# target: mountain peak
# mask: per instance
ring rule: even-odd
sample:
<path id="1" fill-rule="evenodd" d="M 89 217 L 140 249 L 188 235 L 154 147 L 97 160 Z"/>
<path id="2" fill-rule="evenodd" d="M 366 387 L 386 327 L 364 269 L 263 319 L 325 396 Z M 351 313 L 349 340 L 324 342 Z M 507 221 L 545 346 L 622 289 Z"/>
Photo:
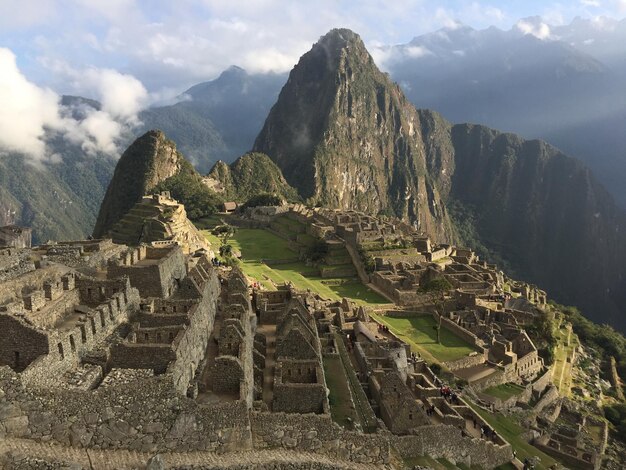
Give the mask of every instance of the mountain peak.
<path id="1" fill-rule="evenodd" d="M 293 70 L 252 149 L 268 155 L 282 171 L 288 183 L 297 189 L 302 198 L 316 204 L 375 213 L 383 212 L 406 217 L 439 240 L 445 239 L 449 222 L 447 214 L 439 210 L 443 205 L 437 192 L 424 177 L 426 172 L 425 151 L 419 130 L 421 126 L 415 108 L 408 103 L 398 86 L 378 69 L 359 36 L 348 29 L 334 29 L 324 36 L 300 60 Z"/>
<path id="2" fill-rule="evenodd" d="M 326 34 L 320 38 L 318 42 L 313 46 L 312 53 L 316 50 L 322 49 L 330 56 L 336 59 L 340 56 L 341 51 L 352 48 L 367 52 L 364 44 L 360 36 L 356 33 L 349 29 L 343 28 L 336 28 L 331 30 Z"/>

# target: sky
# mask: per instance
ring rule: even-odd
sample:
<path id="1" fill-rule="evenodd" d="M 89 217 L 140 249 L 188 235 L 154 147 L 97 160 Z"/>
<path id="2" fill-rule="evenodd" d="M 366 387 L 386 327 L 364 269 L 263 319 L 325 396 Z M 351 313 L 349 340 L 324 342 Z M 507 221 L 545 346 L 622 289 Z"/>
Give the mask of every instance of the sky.
<path id="1" fill-rule="evenodd" d="M 138 111 L 151 104 L 169 102 L 191 85 L 214 78 L 231 65 L 238 65 L 251 72 L 287 72 L 319 37 L 334 27 L 348 27 L 359 33 L 371 50 L 383 45 L 406 43 L 416 36 L 461 23 L 480 29 L 493 25 L 502 29 L 510 29 L 524 17 L 541 16 L 546 23 L 556 25 L 568 23 L 575 17 L 593 18 L 603 16 L 622 19 L 626 14 L 626 0 L 511 0 L 507 1 L 431 0 L 150 0 L 0 0 L 0 109 L 0 151 L 23 151 L 39 160 L 55 158 L 47 153 L 42 138 L 45 129 L 55 129 L 82 144 L 86 151 L 115 152 L 115 140 L 125 127 L 136 122 Z M 57 105 L 62 94 L 73 94 L 97 99 L 103 103 L 102 110 L 90 113 L 83 122 L 75 123 Z"/>

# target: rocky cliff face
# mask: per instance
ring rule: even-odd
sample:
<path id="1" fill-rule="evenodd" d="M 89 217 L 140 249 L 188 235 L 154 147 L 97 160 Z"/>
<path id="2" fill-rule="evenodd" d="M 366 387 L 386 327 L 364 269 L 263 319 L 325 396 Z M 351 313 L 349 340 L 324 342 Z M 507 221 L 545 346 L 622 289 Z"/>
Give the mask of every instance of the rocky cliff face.
<path id="1" fill-rule="evenodd" d="M 265 153 L 279 166 L 288 182 L 312 203 L 361 210 L 372 213 L 390 213 L 409 220 L 439 241 L 450 241 L 450 221 L 437 186 L 427 171 L 426 152 L 420 119 L 415 109 L 406 99 L 398 86 L 377 68 L 359 36 L 349 30 L 341 29 L 329 32 L 303 57 L 291 72 L 289 78 L 255 142 L 254 150 Z"/>
<path id="2" fill-rule="evenodd" d="M 144 195 L 148 193 L 160 183 L 179 172 L 184 158 L 176 149 L 175 144 L 167 139 L 164 132 L 154 130 L 148 132 L 134 141 L 121 157 L 117 165 L 101 206 L 93 233 L 94 237 L 101 237 L 109 231 Z"/>
<path id="3" fill-rule="evenodd" d="M 626 328 L 625 308 L 626 252 L 626 216 L 615 204 L 612 198 L 583 164 L 542 141 L 526 141 L 515 135 L 501 133 L 484 127 L 465 124 L 449 127 L 454 153 L 455 170 L 451 178 L 450 204 L 457 200 L 464 208 L 464 215 L 469 217 L 480 242 L 506 261 L 520 275 L 547 290 L 551 296 L 561 302 L 580 306 L 590 318 Z"/>
<path id="4" fill-rule="evenodd" d="M 247 153 L 229 165 L 221 161 L 216 163 L 205 179 L 206 183 L 213 189 L 219 189 L 225 199 L 241 202 L 245 202 L 252 197 L 261 193 L 270 193 L 278 195 L 290 202 L 294 202 L 300 200 L 297 191 L 287 183 L 281 171 L 268 156 L 260 153 Z"/>

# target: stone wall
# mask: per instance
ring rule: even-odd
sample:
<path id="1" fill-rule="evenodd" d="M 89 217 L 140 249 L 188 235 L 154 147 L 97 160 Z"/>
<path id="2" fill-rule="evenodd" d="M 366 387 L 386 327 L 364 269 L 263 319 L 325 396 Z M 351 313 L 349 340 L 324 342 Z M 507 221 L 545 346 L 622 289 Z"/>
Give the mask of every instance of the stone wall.
<path id="1" fill-rule="evenodd" d="M 444 317 L 442 320 L 442 326 L 449 330 L 470 344 L 478 348 L 482 351 L 482 341 L 475 335 L 459 325 L 449 319 Z"/>
<path id="2" fill-rule="evenodd" d="M 445 425 L 420 426 L 415 435 L 407 436 L 389 436 L 390 443 L 398 452 L 401 457 L 408 458 L 428 455 L 434 459 L 443 458 L 454 463 L 462 463 L 468 466 L 475 466 L 479 468 L 494 468 L 513 459 L 512 450 L 510 444 L 500 445 L 482 439 L 472 438 L 465 435 L 457 427 Z"/>
<path id="3" fill-rule="evenodd" d="M 108 279 L 128 276 L 132 286 L 138 289 L 142 298 L 155 297 L 168 297 L 173 294 L 177 286 L 176 280 L 182 280 L 186 275 L 186 265 L 182 249 L 178 246 L 170 248 L 159 248 L 141 247 L 131 252 L 116 262 L 108 264 Z M 141 250 L 145 250 L 146 254 L 143 258 Z"/>
<path id="4" fill-rule="evenodd" d="M 481 353 L 477 353 L 473 355 L 469 355 L 454 361 L 445 362 L 446 367 L 451 371 L 454 371 L 471 367 L 479 365 L 485 363 L 486 359 L 486 350 Z"/>
<path id="5" fill-rule="evenodd" d="M 252 442 L 247 406 L 245 402 L 237 401 L 200 407 L 195 401 L 173 394 L 171 384 L 173 379 L 166 374 L 153 377 L 142 376 L 139 380 L 128 379 L 93 391 L 66 390 L 44 391 L 23 386 L 19 376 L 6 367 L 0 367 L 0 435 L 0 439 L 7 437 L 21 437 L 35 440 L 96 449 L 130 449 L 151 452 L 170 450 L 184 451 L 203 450 L 222 452 L 249 449 Z"/>
<path id="6" fill-rule="evenodd" d="M 30 258 L 30 250 L 20 250 L 13 248 L 9 248 L 5 249 L 0 249 L 0 283 L 34 270 L 35 266 L 33 262 Z"/>
<path id="7" fill-rule="evenodd" d="M 323 453 L 340 459 L 363 463 L 384 464 L 389 463 L 390 455 L 390 449 L 389 444 L 384 434 L 365 434 L 347 431 L 332 421 L 329 415 L 251 412 L 250 419 L 252 430 L 254 447 L 258 449 L 267 448 L 280 448 Z"/>
<path id="8" fill-rule="evenodd" d="M 12 367 L 15 371 L 21 371 L 36 359 L 43 355 L 48 354 L 49 350 L 49 345 L 47 336 L 26 323 L 25 321 L 7 314 L 0 314 L 0 344 L 0 365 L 4 365 Z"/>
<path id="9" fill-rule="evenodd" d="M 109 364 L 110 368 L 139 369 L 150 369 L 162 372 L 167 369 L 168 365 L 175 360 L 176 356 L 172 346 L 168 344 L 148 344 L 126 343 L 120 343 L 111 348 L 111 354 Z"/>
<path id="10" fill-rule="evenodd" d="M 220 356 L 215 359 L 215 364 L 211 376 L 211 381 L 214 392 L 221 393 L 234 393 L 239 394 L 241 382 L 244 380 L 244 369 L 242 361 L 238 358 L 233 356 Z"/>
<path id="11" fill-rule="evenodd" d="M 190 312 L 190 322 L 181 334 L 177 336 L 173 345 L 176 356 L 176 360 L 171 369 L 173 376 L 175 389 L 181 394 L 185 394 L 190 383 L 194 378 L 198 366 L 204 358 L 208 342 L 214 326 L 217 305 L 220 289 L 220 284 L 216 272 L 212 269 L 209 274 L 209 278 L 203 285 L 203 295 L 199 303 Z"/>

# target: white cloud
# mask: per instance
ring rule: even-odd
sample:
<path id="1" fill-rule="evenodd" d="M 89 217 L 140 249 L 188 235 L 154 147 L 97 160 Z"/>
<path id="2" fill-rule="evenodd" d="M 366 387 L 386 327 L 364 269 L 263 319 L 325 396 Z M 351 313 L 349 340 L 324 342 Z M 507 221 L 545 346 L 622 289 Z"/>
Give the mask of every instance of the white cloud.
<path id="1" fill-rule="evenodd" d="M 546 23 L 538 21 L 525 20 L 521 20 L 516 23 L 516 28 L 525 35 L 531 35 L 543 40 L 549 39 L 551 35 L 550 27 Z"/>
<path id="2" fill-rule="evenodd" d="M 93 96 L 101 102 L 103 110 L 108 113 L 114 118 L 135 122 L 137 113 L 147 105 L 149 100 L 148 92 L 140 81 L 131 75 L 123 74 L 111 69 L 101 69 L 91 68 L 84 71 L 78 71 L 77 82 L 77 89 L 84 90 L 86 96 Z"/>
<path id="3" fill-rule="evenodd" d="M 118 142 L 123 134 L 139 122 L 137 114 L 151 100 L 144 86 L 134 77 L 109 69 L 90 68 L 85 70 L 75 70 L 61 61 L 50 61 L 46 63 L 53 72 L 65 76 L 74 92 L 98 99 L 102 106 L 99 110 L 85 104 L 74 104 L 69 108 L 60 105 L 60 95 L 47 88 L 42 88 L 27 80 L 17 66 L 15 56 L 10 49 L 0 48 L 0 111 L 0 151 L 25 154 L 33 163 L 56 162 L 60 156 L 50 154 L 45 141 L 48 132 L 63 136 L 73 143 L 79 144 L 87 154 L 104 153 L 114 156 L 119 155 Z"/>
<path id="4" fill-rule="evenodd" d="M 432 55 L 432 52 L 428 48 L 421 46 L 411 45 L 404 48 L 404 53 L 409 57 L 414 58 L 418 58 L 429 55 Z"/>
<path id="5" fill-rule="evenodd" d="M 46 88 L 41 88 L 28 81 L 18 68 L 14 54 L 9 49 L 0 48 L 0 107 L 0 146 L 5 150 L 23 152 L 38 161 L 45 159 L 45 144 L 43 140 L 45 128 L 57 128 L 61 126 L 61 118 L 59 114 L 59 97 L 52 91 Z"/>

